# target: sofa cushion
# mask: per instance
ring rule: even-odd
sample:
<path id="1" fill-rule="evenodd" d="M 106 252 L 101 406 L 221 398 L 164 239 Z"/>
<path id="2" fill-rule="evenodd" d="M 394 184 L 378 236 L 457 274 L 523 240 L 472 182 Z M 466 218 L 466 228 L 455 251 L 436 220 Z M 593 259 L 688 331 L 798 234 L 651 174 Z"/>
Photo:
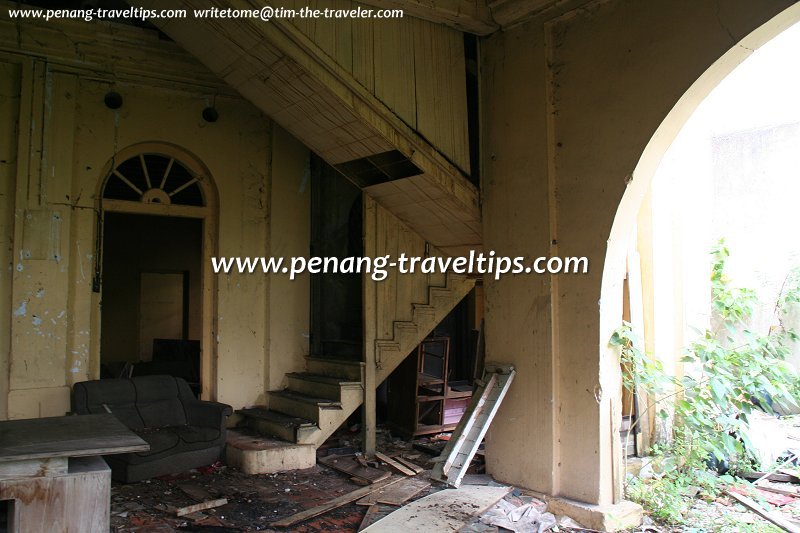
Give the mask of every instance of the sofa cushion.
<path id="1" fill-rule="evenodd" d="M 104 414 L 110 412 L 126 426 L 133 430 L 139 430 L 144 428 L 145 424 L 136 406 L 136 391 L 132 381 L 125 379 L 105 379 L 76 383 L 73 388 L 72 403 L 72 410 L 79 414 Z"/>
<path id="2" fill-rule="evenodd" d="M 221 446 L 222 442 L 214 442 L 220 438 L 221 433 L 219 429 L 190 426 L 173 426 L 158 428 L 147 428 L 135 432 L 151 446 L 149 451 L 126 454 L 126 462 L 133 464 L 138 464 L 179 453 L 204 449 L 213 446 Z"/>
<path id="3" fill-rule="evenodd" d="M 219 439 L 221 432 L 220 428 L 193 426 L 179 426 L 172 428 L 183 442 L 188 444 L 199 443 L 211 443 Z"/>
<path id="4" fill-rule="evenodd" d="M 162 375 L 144 376 L 132 378 L 132 382 L 136 392 L 136 406 L 146 428 L 151 428 L 186 425 L 187 421 L 183 403 L 180 397 L 180 390 L 174 377 Z"/>
<path id="5" fill-rule="evenodd" d="M 142 452 L 135 452 L 138 457 L 148 457 L 164 453 L 176 451 L 181 444 L 178 434 L 169 428 L 148 428 L 135 432 L 150 445 L 150 449 Z"/>

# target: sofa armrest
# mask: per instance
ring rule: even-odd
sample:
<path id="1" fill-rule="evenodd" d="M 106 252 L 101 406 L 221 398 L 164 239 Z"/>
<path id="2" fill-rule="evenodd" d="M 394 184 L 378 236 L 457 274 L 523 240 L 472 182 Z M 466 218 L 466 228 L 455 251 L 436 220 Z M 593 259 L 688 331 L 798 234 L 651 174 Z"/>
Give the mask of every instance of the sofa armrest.
<path id="1" fill-rule="evenodd" d="M 218 427 L 223 428 L 226 424 L 226 418 L 232 414 L 232 407 L 226 404 L 217 402 L 196 400 L 198 401 L 185 402 L 185 410 L 187 417 L 187 423 L 190 425 L 208 427 Z"/>

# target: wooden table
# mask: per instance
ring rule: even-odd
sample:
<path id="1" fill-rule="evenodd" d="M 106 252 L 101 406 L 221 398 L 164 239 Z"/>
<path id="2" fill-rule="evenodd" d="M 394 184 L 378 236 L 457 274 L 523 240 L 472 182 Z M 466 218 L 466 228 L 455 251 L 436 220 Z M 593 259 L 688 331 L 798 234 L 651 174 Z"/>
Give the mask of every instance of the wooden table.
<path id="1" fill-rule="evenodd" d="M 107 532 L 109 527 L 111 471 L 100 456 L 149 450 L 149 445 L 110 414 L 104 414 L 4 421 L 0 421 L 0 499 L 8 508 L 8 532 L 45 531 Z"/>

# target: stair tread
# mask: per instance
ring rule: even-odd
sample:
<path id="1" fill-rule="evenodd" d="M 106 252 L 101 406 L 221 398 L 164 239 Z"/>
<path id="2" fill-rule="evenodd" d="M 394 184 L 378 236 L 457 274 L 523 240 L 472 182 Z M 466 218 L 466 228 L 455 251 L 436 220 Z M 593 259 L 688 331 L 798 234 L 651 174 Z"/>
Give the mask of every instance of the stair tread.
<path id="1" fill-rule="evenodd" d="M 314 422 L 303 418 L 292 416 L 267 409 L 263 407 L 256 407 L 238 410 L 237 412 L 247 417 L 256 418 L 284 425 L 286 427 L 317 427 Z"/>
<path id="2" fill-rule="evenodd" d="M 285 390 L 274 391 L 270 391 L 270 395 L 280 396 L 289 399 L 310 404 L 317 405 L 321 407 L 341 407 L 341 402 L 334 400 L 323 398 L 314 397 L 293 391 L 284 389 Z"/>
<path id="3" fill-rule="evenodd" d="M 307 372 L 293 372 L 286 375 L 291 376 L 303 380 L 334 385 L 345 385 L 356 384 L 360 385 L 361 381 L 355 381 L 344 378 L 333 377 Z"/>

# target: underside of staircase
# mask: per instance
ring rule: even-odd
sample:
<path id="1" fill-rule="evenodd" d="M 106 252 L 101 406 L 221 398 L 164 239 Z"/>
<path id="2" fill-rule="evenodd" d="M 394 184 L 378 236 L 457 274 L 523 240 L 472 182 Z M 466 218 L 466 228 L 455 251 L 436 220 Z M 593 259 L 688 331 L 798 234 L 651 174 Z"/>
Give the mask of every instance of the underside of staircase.
<path id="1" fill-rule="evenodd" d="M 287 373 L 287 386 L 284 390 L 269 391 L 268 405 L 239 410 L 247 427 L 262 435 L 296 444 L 312 445 L 317 448 L 329 438 L 362 403 L 364 398 L 363 362 L 309 357 L 306 372 Z M 445 286 L 428 286 L 428 303 L 410 303 L 413 308 L 411 321 L 394 321 L 393 339 L 376 339 L 377 384 L 381 383 L 403 360 L 469 292 L 474 285 L 474 280 L 448 273 Z"/>

